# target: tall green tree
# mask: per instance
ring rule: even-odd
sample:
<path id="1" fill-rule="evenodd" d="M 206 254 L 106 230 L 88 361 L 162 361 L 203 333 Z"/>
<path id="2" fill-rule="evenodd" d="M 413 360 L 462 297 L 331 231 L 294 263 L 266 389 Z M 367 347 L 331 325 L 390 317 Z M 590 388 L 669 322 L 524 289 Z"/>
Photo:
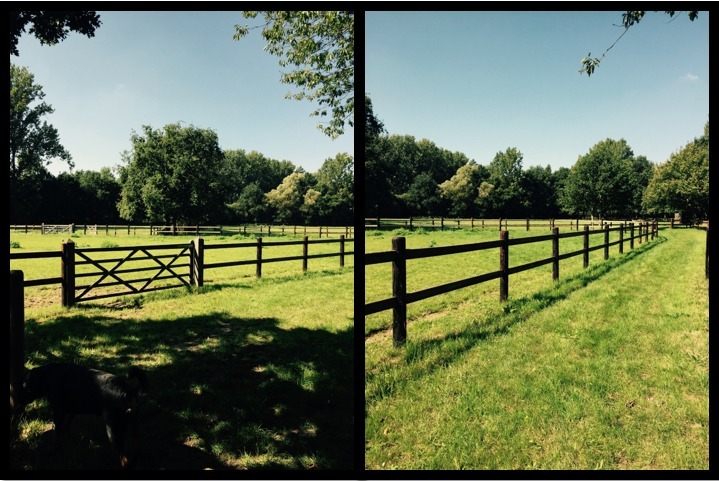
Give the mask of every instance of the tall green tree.
<path id="1" fill-rule="evenodd" d="M 121 186 L 109 167 L 104 167 L 97 171 L 81 170 L 73 173 L 82 192 L 83 197 L 86 201 L 79 214 L 72 222 L 79 223 L 116 223 L 120 221 L 117 205 L 120 198 Z"/>
<path id="2" fill-rule="evenodd" d="M 709 130 L 707 122 L 703 136 L 695 139 L 679 151 L 672 154 L 667 161 L 655 167 L 653 174 L 644 193 L 643 204 L 649 213 L 681 213 L 683 220 L 692 222 L 707 219 L 710 207 L 709 192 Z"/>
<path id="3" fill-rule="evenodd" d="M 40 84 L 35 83 L 34 75 L 29 72 L 27 68 L 10 64 L 10 104 L 9 137 L 10 156 L 9 175 L 11 194 L 11 222 L 25 221 L 37 211 L 41 200 L 40 191 L 40 184 L 49 174 L 46 166 L 56 159 L 66 162 L 72 169 L 73 165 L 71 154 L 61 145 L 58 130 L 44 119 L 54 112 L 52 106 L 43 101 L 45 95 Z"/>
<path id="4" fill-rule="evenodd" d="M 318 126 L 326 135 L 335 138 L 344 133 L 345 123 L 354 126 L 354 11 L 245 11 L 242 15 L 246 18 L 254 18 L 261 14 L 265 21 L 262 27 L 262 36 L 267 42 L 265 50 L 280 58 L 280 66 L 293 68 L 281 74 L 281 82 L 294 85 L 299 91 L 287 93 L 286 98 L 315 101 L 320 106 L 310 114 L 319 117 L 331 116 L 330 122 L 321 122 Z M 250 27 L 236 25 L 234 40 L 238 40 L 249 33 Z"/>
<path id="5" fill-rule="evenodd" d="M 268 204 L 272 209 L 274 214 L 273 219 L 275 223 L 295 224 L 302 222 L 302 208 L 305 202 L 305 195 L 312 185 L 312 178 L 305 172 L 299 169 L 283 179 L 282 183 L 265 195 Z M 308 200 L 312 203 L 316 200 L 312 197 Z"/>
<path id="6" fill-rule="evenodd" d="M 239 218 L 241 223 L 262 223 L 269 222 L 268 213 L 269 207 L 263 191 L 258 182 L 255 181 L 248 184 L 244 187 L 238 199 L 233 203 L 228 206 Z"/>
<path id="7" fill-rule="evenodd" d="M 475 161 L 471 161 L 458 168 L 455 174 L 448 180 L 440 184 L 439 188 L 442 198 L 447 200 L 448 208 L 448 213 L 453 216 L 462 217 L 473 215 L 473 207 L 476 202 L 479 195 L 479 188 L 483 180 L 480 170 L 480 166 Z"/>
<path id="8" fill-rule="evenodd" d="M 292 162 L 285 160 L 280 161 L 269 158 L 258 152 L 254 151 L 249 152 L 239 149 L 225 151 L 226 166 L 227 195 L 227 199 L 235 205 L 247 188 L 254 184 L 263 194 L 273 189 L 288 175 L 295 171 L 296 167 Z M 255 198 L 256 190 L 253 186 L 244 197 L 245 201 L 251 198 Z M 241 215 L 246 218 L 247 210 Z M 255 213 L 259 214 L 262 209 L 258 209 Z M 239 213 L 234 207 L 232 210 Z M 249 218 L 255 218 L 254 214 Z"/>
<path id="9" fill-rule="evenodd" d="M 416 140 L 412 135 L 391 135 L 381 137 L 376 141 L 377 150 L 375 154 L 377 161 L 366 169 L 381 167 L 374 174 L 374 178 L 379 178 L 378 187 L 385 185 L 389 188 L 389 199 L 380 208 L 380 215 L 385 216 L 401 215 L 406 217 L 414 208 L 406 203 L 407 200 L 423 197 L 430 199 L 437 198 L 437 186 L 454 175 L 457 169 L 470 160 L 464 154 L 443 149 L 426 139 Z M 418 179 L 421 174 L 428 174 L 433 182 Z M 388 199 L 386 194 L 374 192 L 385 199 Z M 419 191 L 420 187 L 426 190 L 423 192 Z"/>
<path id="10" fill-rule="evenodd" d="M 530 167 L 523 172 L 522 181 L 522 189 L 525 195 L 526 215 L 533 218 L 551 218 L 556 216 L 556 194 L 551 167 L 548 164 L 546 167 L 536 166 Z"/>
<path id="11" fill-rule="evenodd" d="M 492 215 L 497 215 L 503 217 L 523 217 L 528 209 L 526 196 L 523 187 L 523 172 L 522 167 L 523 155 L 518 149 L 511 147 L 502 152 L 498 152 L 488 166 L 489 174 L 488 182 L 494 186 L 494 191 L 489 199 Z"/>
<path id="12" fill-rule="evenodd" d="M 345 225 L 352 225 L 354 221 L 354 157 L 346 153 L 339 153 L 335 157 L 326 159 L 315 175 L 316 183 L 316 190 L 306 199 L 305 204 L 317 206 L 312 211 L 323 220 L 322 224 Z"/>
<path id="13" fill-rule="evenodd" d="M 389 177 L 391 170 L 390 160 L 384 153 L 388 142 L 384 125 L 374 112 L 372 101 L 369 95 L 365 94 L 365 122 L 364 163 L 365 167 L 364 192 L 364 215 L 369 216 L 377 216 L 386 215 L 394 201 L 392 196 Z"/>
<path id="14" fill-rule="evenodd" d="M 398 195 L 398 198 L 406 205 L 411 216 L 418 216 L 427 215 L 431 216 L 438 215 L 442 204 L 442 200 L 439 186 L 435 181 L 431 174 L 427 172 L 422 172 L 416 176 L 406 192 Z"/>
<path id="15" fill-rule="evenodd" d="M 9 50 L 11 55 L 19 56 L 17 45 L 20 37 L 29 25 L 29 32 L 39 39 L 42 45 L 54 45 L 66 38 L 70 31 L 74 31 L 90 37 L 94 37 L 94 32 L 101 24 L 99 15 L 93 11 L 39 11 L 9 11 Z"/>
<path id="16" fill-rule="evenodd" d="M 213 131 L 192 126 L 184 127 L 178 123 L 166 125 L 162 130 L 155 130 L 148 126 L 143 126 L 142 134 L 133 133 L 131 137 L 132 150 L 123 154 L 125 165 L 120 167 L 119 176 L 122 187 L 119 211 L 123 219 L 141 222 L 187 223 L 191 224 L 204 223 L 223 215 L 225 207 L 225 197 L 224 155 L 218 144 L 217 134 Z"/>
<path id="17" fill-rule="evenodd" d="M 52 106 L 43 101 L 45 95 L 42 90 L 42 86 L 36 83 L 33 75 L 24 67 L 20 67 L 10 64 L 10 71 L 11 86 L 10 91 L 10 111 L 9 132 L 10 154 L 10 177 L 11 181 L 46 171 L 46 166 L 54 159 L 64 160 L 69 166 L 73 167 L 70 153 L 60 144 L 58 130 L 42 119 L 54 112 Z"/>
<path id="18" fill-rule="evenodd" d="M 561 199 L 563 207 L 570 213 L 602 218 L 631 215 L 633 207 L 634 189 L 638 188 L 637 175 L 634 169 L 635 161 L 633 151 L 623 138 L 618 141 L 608 138 L 592 147 L 588 153 L 580 157 L 571 169 L 570 173 L 566 180 Z"/>

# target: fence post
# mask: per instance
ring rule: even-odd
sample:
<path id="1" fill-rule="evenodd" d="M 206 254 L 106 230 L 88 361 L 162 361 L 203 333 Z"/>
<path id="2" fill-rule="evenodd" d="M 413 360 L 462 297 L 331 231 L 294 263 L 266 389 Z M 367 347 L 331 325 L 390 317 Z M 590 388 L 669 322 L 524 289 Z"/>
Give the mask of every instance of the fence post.
<path id="1" fill-rule="evenodd" d="M 706 235 L 706 240 L 705 251 L 706 255 L 705 266 L 705 278 L 708 279 L 709 277 L 709 248 L 710 244 L 709 235 L 709 224 L 707 224 Z"/>
<path id="2" fill-rule="evenodd" d="M 405 344 L 407 335 L 406 330 L 406 256 L 405 252 L 406 246 L 406 239 L 403 237 L 394 237 L 392 240 L 392 249 L 395 253 L 394 260 L 392 265 L 393 281 L 393 296 L 395 299 L 395 305 L 393 309 L 393 341 L 395 346 L 400 346 Z"/>
<path id="3" fill-rule="evenodd" d="M 441 217 L 440 220 L 440 225 L 441 229 L 439 230 L 443 231 L 444 229 L 444 217 Z"/>
<path id="4" fill-rule="evenodd" d="M 256 268 L 256 276 L 257 278 L 261 278 L 262 270 L 262 238 L 258 236 L 257 241 L 257 252 L 256 259 L 257 263 Z"/>
<path id="5" fill-rule="evenodd" d="M 22 384 L 24 376 L 24 275 L 22 270 L 11 270 L 10 273 L 10 348 L 10 407 L 13 411 L 22 405 Z"/>
<path id="6" fill-rule="evenodd" d="M 203 267 L 204 265 L 204 240 L 198 236 L 193 240 L 191 252 L 192 252 L 191 259 L 191 274 L 190 276 L 191 284 L 202 288 L 204 281 Z"/>
<path id="7" fill-rule="evenodd" d="M 499 221 L 498 229 L 501 233 L 502 229 L 502 219 L 500 216 Z"/>
<path id="8" fill-rule="evenodd" d="M 553 280 L 555 281 L 559 280 L 559 228 L 555 227 L 553 229 L 552 249 L 553 263 Z"/>
<path id="9" fill-rule="evenodd" d="M 62 287 L 62 303 L 63 307 L 71 307 L 75 302 L 74 293 L 75 295 L 75 245 L 71 238 L 61 244 L 61 265 Z"/>
<path id="10" fill-rule="evenodd" d="M 529 231 L 530 229 L 530 223 L 529 218 L 526 218 L 526 231 Z"/>
<path id="11" fill-rule="evenodd" d="M 345 242 L 345 237 L 344 235 L 340 235 L 340 268 L 344 268 Z"/>
<path id="12" fill-rule="evenodd" d="M 484 225 L 484 218 L 482 218 L 481 221 L 481 226 L 483 230 L 485 226 Z"/>
<path id="13" fill-rule="evenodd" d="M 268 225 L 268 237 L 271 236 L 271 225 Z"/>
<path id="14" fill-rule="evenodd" d="M 304 274 L 307 271 L 308 261 L 308 236 L 304 236 L 303 239 L 303 253 L 302 270 Z"/>
<path id="15" fill-rule="evenodd" d="M 632 222 L 631 221 L 629 225 L 630 229 L 630 250 L 633 250 L 634 248 L 634 223 Z"/>
<path id="16" fill-rule="evenodd" d="M 589 266 L 589 225 L 584 225 L 583 246 L 583 267 L 586 268 Z"/>
<path id="17" fill-rule="evenodd" d="M 674 219 L 672 216 L 671 221 L 671 227 L 669 228 L 674 229 Z"/>
<path id="18" fill-rule="evenodd" d="M 623 239 L 624 229 L 624 225 L 622 222 L 619 227 L 619 253 L 622 254 L 623 252 L 623 244 L 624 240 Z"/>
<path id="19" fill-rule="evenodd" d="M 43 222 L 41 225 L 41 235 L 44 235 L 45 233 L 45 225 Z"/>
<path id="20" fill-rule="evenodd" d="M 474 228 L 474 219 L 472 216 L 470 219 L 470 227 L 472 231 Z"/>
<path id="21" fill-rule="evenodd" d="M 506 230 L 500 232 L 500 239 L 502 242 L 500 246 L 500 269 L 501 273 L 500 280 L 500 302 L 505 302 L 508 297 L 508 280 L 509 282 L 508 265 L 509 261 L 508 256 L 508 247 L 509 232 Z"/>
<path id="22" fill-rule="evenodd" d="M 380 229 L 380 217 L 377 217 L 376 222 L 377 228 L 379 232 Z"/>
<path id="23" fill-rule="evenodd" d="M 638 243 L 641 244 L 642 244 L 643 231 L 643 224 L 641 221 L 638 226 Z"/>
<path id="24" fill-rule="evenodd" d="M 609 223 L 605 224 L 604 233 L 604 260 L 608 260 L 609 256 Z"/>
<path id="25" fill-rule="evenodd" d="M 650 222 L 646 220 L 645 225 L 645 242 L 649 242 L 649 226 Z"/>

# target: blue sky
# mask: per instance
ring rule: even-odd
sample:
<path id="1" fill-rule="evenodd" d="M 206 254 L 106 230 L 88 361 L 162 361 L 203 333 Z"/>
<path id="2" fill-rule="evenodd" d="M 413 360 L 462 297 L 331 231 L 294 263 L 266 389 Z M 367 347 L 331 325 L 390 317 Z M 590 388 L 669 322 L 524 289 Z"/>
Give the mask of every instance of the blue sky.
<path id="1" fill-rule="evenodd" d="M 234 25 L 259 24 L 261 19 L 245 19 L 240 12 L 99 12 L 102 24 L 91 38 L 73 32 L 63 41 L 54 46 L 42 46 L 34 36 L 24 33 L 19 43 L 19 57 L 11 56 L 11 63 L 28 68 L 46 95 L 45 99 L 56 111 L 45 119 L 59 130 L 61 143 L 72 155 L 76 170 L 96 170 L 121 164 L 121 151 L 130 149 L 130 139 L 133 130 L 140 134 L 143 124 L 158 129 L 175 122 L 215 130 L 222 149 L 254 150 L 276 160 L 288 160 L 310 172 L 315 172 L 325 160 L 341 152 L 354 153 L 354 131 L 348 125 L 343 136 L 333 140 L 317 129 L 317 118 L 308 116 L 315 109 L 312 103 L 283 98 L 294 87 L 280 82 L 279 58 L 262 50 L 265 44 L 258 29 L 239 41 L 233 41 Z M 48 168 L 54 173 L 68 170 L 66 163 L 55 161 Z"/>
<path id="2" fill-rule="evenodd" d="M 366 12 L 366 90 L 372 99 L 373 109 L 389 133 L 429 139 L 442 148 L 461 152 L 481 164 L 488 164 L 498 152 L 514 146 L 524 154 L 523 168 L 533 166 L 570 167 L 600 140 L 625 138 L 636 155 L 645 155 L 651 162 L 661 163 L 695 137 L 701 136 L 709 114 L 709 91 L 708 12 L 702 12 L 693 23 L 684 12 L 673 22 L 667 14 L 650 12 L 611 49 L 590 78 L 578 73 L 582 56 L 599 57 L 624 31 L 620 12 Z"/>

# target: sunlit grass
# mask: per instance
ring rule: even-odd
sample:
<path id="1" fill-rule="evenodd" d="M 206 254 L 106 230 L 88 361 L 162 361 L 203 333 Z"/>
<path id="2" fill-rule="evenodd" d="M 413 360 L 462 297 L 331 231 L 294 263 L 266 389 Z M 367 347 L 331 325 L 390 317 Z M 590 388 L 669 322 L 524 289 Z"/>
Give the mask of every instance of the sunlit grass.
<path id="1" fill-rule="evenodd" d="M 482 294 L 481 287 L 465 289 L 473 292 L 414 311 L 408 328 L 408 344 L 401 348 L 392 347 L 391 334 L 378 323 L 366 339 L 366 462 L 369 469 L 708 469 L 708 294 L 704 271 L 704 231 L 666 230 L 657 241 L 618 256 L 615 246 L 608 262 L 593 258 L 589 270 L 576 267 L 561 265 L 559 283 L 551 281 L 551 265 L 543 275 L 521 281 L 510 276 L 510 301 L 500 306 L 495 285 Z M 416 242 L 430 242 L 431 237 L 420 237 Z"/>
<path id="2" fill-rule="evenodd" d="M 124 375 L 132 364 L 146 369 L 151 385 L 141 413 L 140 469 L 352 469 L 354 456 L 353 411 L 354 388 L 353 371 L 353 267 L 349 254 L 341 270 L 336 259 L 319 259 L 303 276 L 300 263 L 275 263 L 260 280 L 254 277 L 254 266 L 246 266 L 253 273 L 244 278 L 206 276 L 206 286 L 196 289 L 181 288 L 83 303 L 71 308 L 61 308 L 58 301 L 37 306 L 26 304 L 26 356 L 28 368 L 55 360 L 75 362 Z M 74 420 L 68 443 L 59 454 L 52 453 L 51 414 L 45 401 L 35 401 L 16 422 L 17 436 L 11 439 L 11 467 L 15 469 L 104 469 L 116 463 L 99 417 Z M 28 238 L 19 242 L 29 250 L 42 250 L 40 243 L 32 246 Z M 117 240 L 147 242 L 129 236 Z M 81 243 L 92 244 L 96 240 L 80 238 Z"/>

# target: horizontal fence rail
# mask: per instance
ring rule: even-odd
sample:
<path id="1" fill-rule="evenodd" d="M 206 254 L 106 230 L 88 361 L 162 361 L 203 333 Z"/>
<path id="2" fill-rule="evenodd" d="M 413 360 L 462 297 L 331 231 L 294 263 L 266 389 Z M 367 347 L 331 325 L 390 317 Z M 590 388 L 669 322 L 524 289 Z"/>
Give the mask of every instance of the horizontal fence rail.
<path id="1" fill-rule="evenodd" d="M 548 264 L 553 264 L 553 280 L 559 280 L 559 261 L 573 257 L 582 255 L 584 269 L 589 266 L 589 253 L 603 248 L 605 261 L 609 258 L 609 247 L 619 245 L 619 253 L 623 253 L 625 243 L 629 242 L 629 248 L 633 250 L 635 239 L 640 243 L 655 239 L 658 233 L 658 223 L 654 221 L 610 227 L 607 223 L 603 229 L 590 230 L 588 225 L 584 226 L 583 231 L 560 233 L 558 227 L 553 227 L 552 234 L 514 239 L 509 239 L 509 231 L 505 230 L 500 231 L 500 240 L 469 244 L 438 247 L 406 249 L 405 237 L 393 237 L 392 242 L 392 250 L 365 254 L 364 261 L 365 266 L 375 264 L 392 263 L 392 297 L 365 303 L 364 308 L 365 316 L 388 310 L 393 310 L 393 341 L 398 347 L 406 342 L 406 306 L 411 303 L 488 281 L 499 279 L 499 302 L 505 302 L 508 297 L 510 275 Z M 406 291 L 407 260 L 442 256 L 491 249 L 499 248 L 499 270 L 412 292 Z M 552 256 L 509 268 L 509 248 L 514 245 L 552 241 Z M 559 254 L 559 240 L 565 238 L 583 236 L 583 248 L 569 253 Z M 589 235 L 603 235 L 603 243 L 589 247 Z M 609 242 L 609 232 L 619 232 L 619 240 Z"/>
<path id="2" fill-rule="evenodd" d="M 640 221 L 634 220 L 616 220 L 608 221 L 600 219 L 593 220 L 587 219 L 539 219 L 475 218 L 414 217 L 406 218 L 378 218 L 365 218 L 364 226 L 366 230 L 407 228 L 411 230 L 420 228 L 429 230 L 470 229 L 482 229 L 493 228 L 497 230 L 522 229 L 528 231 L 535 229 L 546 229 L 550 231 L 555 227 L 559 227 L 579 231 L 585 225 L 590 225 L 592 229 L 602 229 L 608 224 L 610 228 L 622 225 L 626 227 L 633 221 L 637 225 Z M 681 223 L 672 218 L 656 219 L 660 226 L 681 227 L 691 227 L 693 224 Z"/>
<path id="3" fill-rule="evenodd" d="M 25 224 L 23 225 L 10 225 L 10 232 L 21 233 L 29 233 L 38 232 L 42 234 L 72 234 L 79 233 L 95 235 L 182 235 L 201 236 L 224 235 L 257 235 L 261 236 L 284 235 L 316 235 L 320 237 L 336 237 L 343 234 L 346 238 L 354 236 L 354 226 L 310 226 L 258 224 L 246 224 L 237 226 L 207 225 L 170 225 L 90 224 L 41 224 L 35 225 Z"/>
<path id="4" fill-rule="evenodd" d="M 262 264 L 281 262 L 302 261 L 302 272 L 308 271 L 308 260 L 332 257 L 339 257 L 339 267 L 344 268 L 345 256 L 354 254 L 353 250 L 346 250 L 346 244 L 355 242 L 341 234 L 338 239 L 310 239 L 306 236 L 299 241 L 264 242 L 260 236 L 253 241 L 234 243 L 205 245 L 204 239 L 198 237 L 187 243 L 120 247 L 77 248 L 71 239 L 63 243 L 59 252 L 42 252 L 10 253 L 10 260 L 56 258 L 60 259 L 61 277 L 22 280 L 24 287 L 58 284 L 62 287 L 62 306 L 71 306 L 79 302 L 186 286 L 203 286 L 205 269 L 247 265 L 255 265 L 256 277 L 262 277 Z M 237 248 L 252 248 L 256 251 L 255 259 L 224 262 L 205 263 L 205 250 L 233 249 Z M 263 252 L 276 246 L 302 246 L 302 255 L 279 257 L 264 257 Z M 338 244 L 338 252 L 309 254 L 310 244 Z M 158 285 L 157 281 L 176 281 L 170 284 Z M 133 266 L 140 262 L 144 263 L 137 267 Z"/>

